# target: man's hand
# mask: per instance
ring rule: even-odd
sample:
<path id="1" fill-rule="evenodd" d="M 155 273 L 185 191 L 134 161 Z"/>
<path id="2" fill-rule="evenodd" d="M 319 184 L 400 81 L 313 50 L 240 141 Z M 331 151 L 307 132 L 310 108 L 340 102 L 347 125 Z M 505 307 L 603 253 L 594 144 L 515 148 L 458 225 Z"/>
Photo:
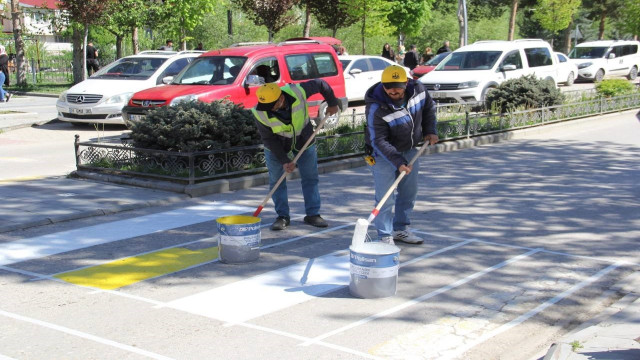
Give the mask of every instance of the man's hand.
<path id="1" fill-rule="evenodd" d="M 284 170 L 288 173 L 292 173 L 295 169 L 296 168 L 296 164 L 292 162 L 290 162 L 283 165 Z"/>
<path id="2" fill-rule="evenodd" d="M 412 170 L 412 166 L 410 165 L 406 165 L 402 164 L 398 169 L 399 172 L 405 171 L 407 176 L 409 174 Z"/>
<path id="3" fill-rule="evenodd" d="M 426 142 L 429 142 L 429 145 L 433 145 L 437 143 L 439 139 L 438 135 L 432 134 L 428 134 L 422 139 Z"/>
<path id="4" fill-rule="evenodd" d="M 337 106 L 332 106 L 327 108 L 326 113 L 328 116 L 336 114 L 339 111 L 339 107 L 336 105 Z"/>

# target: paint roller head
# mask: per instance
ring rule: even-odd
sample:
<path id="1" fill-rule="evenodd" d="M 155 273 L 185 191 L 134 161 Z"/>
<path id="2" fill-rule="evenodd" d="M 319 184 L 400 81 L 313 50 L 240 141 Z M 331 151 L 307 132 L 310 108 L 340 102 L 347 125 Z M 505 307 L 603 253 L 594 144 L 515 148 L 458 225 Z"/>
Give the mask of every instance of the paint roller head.
<path id="1" fill-rule="evenodd" d="M 367 235 L 369 223 L 370 222 L 365 219 L 358 219 L 356 223 L 354 233 L 352 239 L 352 246 L 356 247 L 357 246 L 365 243 Z"/>

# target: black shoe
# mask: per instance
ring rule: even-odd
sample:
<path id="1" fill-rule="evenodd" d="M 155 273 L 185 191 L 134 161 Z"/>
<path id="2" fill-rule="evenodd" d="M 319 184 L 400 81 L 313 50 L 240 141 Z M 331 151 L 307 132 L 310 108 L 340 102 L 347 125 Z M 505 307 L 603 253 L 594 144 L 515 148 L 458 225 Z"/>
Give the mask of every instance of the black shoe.
<path id="1" fill-rule="evenodd" d="M 9 102 L 10 98 L 11 100 L 12 95 L 11 93 L 7 93 L 6 100 L 4 101 Z"/>
<path id="2" fill-rule="evenodd" d="M 290 219 L 289 217 L 279 216 L 274 222 L 271 226 L 271 230 L 282 230 L 286 229 L 289 225 L 290 223 Z"/>
<path id="3" fill-rule="evenodd" d="M 320 228 L 328 227 L 328 223 L 319 215 L 314 215 L 316 216 L 305 216 L 304 218 L 304 222 L 316 227 L 322 227 Z"/>

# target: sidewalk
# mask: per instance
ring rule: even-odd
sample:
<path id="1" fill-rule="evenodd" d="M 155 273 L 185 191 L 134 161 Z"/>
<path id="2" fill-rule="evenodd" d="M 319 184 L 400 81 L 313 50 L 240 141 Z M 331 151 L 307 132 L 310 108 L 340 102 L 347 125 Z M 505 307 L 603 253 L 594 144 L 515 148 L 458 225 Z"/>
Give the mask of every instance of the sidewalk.
<path id="1" fill-rule="evenodd" d="M 0 196 L 3 200 L 0 204 L 0 233 L 76 219 L 174 203 L 191 199 L 187 195 L 164 191 L 106 183 L 85 179 L 78 179 L 62 177 L 52 177 L 37 180 L 7 183 L 0 183 Z M 561 338 L 547 352 L 544 360 L 618 359 L 623 360 L 640 359 L 640 274 L 636 272 L 626 278 L 611 290 L 623 295 L 621 299 L 602 313 Z M 28 126 L 52 120 L 50 114 L 27 116 L 17 116 L 0 115 L 0 131 L 19 126 Z M 464 148 L 463 141 L 443 143 L 436 151 L 447 151 Z M 475 139 L 475 143 L 487 143 L 493 141 L 487 137 L 486 139 Z M 559 126 L 579 126 L 579 120 Z M 528 131 L 533 132 L 545 131 L 540 127 Z"/>

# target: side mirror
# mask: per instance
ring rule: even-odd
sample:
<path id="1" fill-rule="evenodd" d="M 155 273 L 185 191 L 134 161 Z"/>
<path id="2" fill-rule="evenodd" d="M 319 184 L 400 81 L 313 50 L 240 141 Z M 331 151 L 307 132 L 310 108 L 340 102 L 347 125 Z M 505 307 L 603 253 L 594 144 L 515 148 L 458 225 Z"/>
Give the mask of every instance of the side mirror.
<path id="1" fill-rule="evenodd" d="M 355 69 L 351 69 L 349 73 L 352 74 L 357 74 L 362 73 L 362 70 L 357 68 L 353 68 Z"/>
<path id="2" fill-rule="evenodd" d="M 610 53 L 608 56 L 608 59 L 613 59 L 617 56 L 613 53 Z"/>
<path id="3" fill-rule="evenodd" d="M 506 64 L 508 65 L 503 65 L 501 68 L 502 71 L 511 71 L 516 70 L 516 65 L 510 64 Z"/>
<path id="4" fill-rule="evenodd" d="M 173 81 L 174 77 L 172 76 L 167 76 L 163 78 L 162 81 L 163 84 L 169 84 Z"/>

